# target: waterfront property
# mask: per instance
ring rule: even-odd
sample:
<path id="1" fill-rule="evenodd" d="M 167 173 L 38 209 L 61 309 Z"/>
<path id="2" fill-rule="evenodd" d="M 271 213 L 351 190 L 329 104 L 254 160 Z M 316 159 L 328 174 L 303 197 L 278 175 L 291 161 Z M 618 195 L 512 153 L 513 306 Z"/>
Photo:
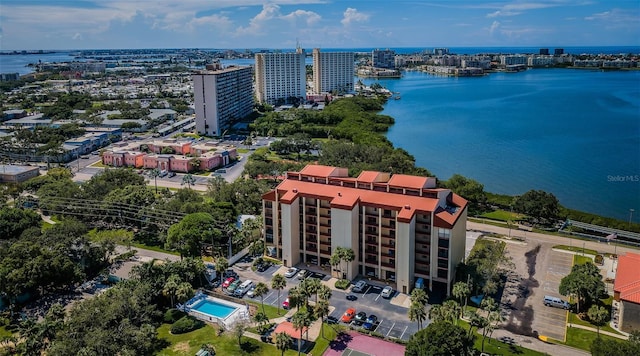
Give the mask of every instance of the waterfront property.
<path id="1" fill-rule="evenodd" d="M 306 93 L 306 81 L 305 52 L 303 49 L 297 47 L 296 52 L 288 53 L 259 53 L 255 55 L 255 89 L 257 100 L 261 103 L 267 103 L 274 105 L 280 102 L 284 102 L 290 98 L 304 98 Z"/>
<path id="2" fill-rule="evenodd" d="M 333 92 L 346 93 L 350 93 L 354 91 L 354 52 L 322 52 L 317 47 L 313 51 L 313 91 L 317 94 Z"/>
<path id="3" fill-rule="evenodd" d="M 353 279 L 359 274 L 372 278 L 385 280 L 403 293 L 409 293 L 415 285 L 415 280 L 420 277 L 427 281 L 429 288 L 438 288 L 449 293 L 456 266 L 464 258 L 467 208 L 467 201 L 447 189 L 436 188 L 436 178 L 368 171 L 364 171 L 356 178 L 348 177 L 348 169 L 317 165 L 308 165 L 299 172 L 288 172 L 284 181 L 274 190 L 263 195 L 263 216 L 265 228 L 265 244 L 268 255 L 282 260 L 285 266 L 292 266 L 302 262 L 335 268 L 328 263 L 332 254 L 338 247 L 351 248 L 356 258 L 340 271 L 334 269 L 332 273 L 338 277 Z"/>
<path id="4" fill-rule="evenodd" d="M 238 321 L 245 320 L 249 318 L 248 310 L 247 306 L 209 296 L 199 291 L 194 297 L 183 305 L 178 305 L 178 309 L 183 311 L 194 317 L 206 322 L 215 323 L 228 330 Z"/>

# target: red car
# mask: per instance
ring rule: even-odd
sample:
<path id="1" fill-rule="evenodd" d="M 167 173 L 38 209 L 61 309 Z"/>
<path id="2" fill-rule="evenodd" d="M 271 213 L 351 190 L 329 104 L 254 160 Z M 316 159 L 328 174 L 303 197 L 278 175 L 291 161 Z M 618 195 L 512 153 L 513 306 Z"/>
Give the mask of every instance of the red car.
<path id="1" fill-rule="evenodd" d="M 347 309 L 341 318 L 341 321 L 344 323 L 349 323 L 352 321 L 356 314 L 356 310 L 354 308 L 351 308 Z"/>
<path id="2" fill-rule="evenodd" d="M 224 288 L 228 288 L 230 284 L 234 282 L 236 278 L 230 277 L 228 278 L 223 282 L 222 287 Z"/>
<path id="3" fill-rule="evenodd" d="M 285 309 L 289 309 L 290 307 L 289 298 L 287 298 L 283 301 L 282 306 Z"/>

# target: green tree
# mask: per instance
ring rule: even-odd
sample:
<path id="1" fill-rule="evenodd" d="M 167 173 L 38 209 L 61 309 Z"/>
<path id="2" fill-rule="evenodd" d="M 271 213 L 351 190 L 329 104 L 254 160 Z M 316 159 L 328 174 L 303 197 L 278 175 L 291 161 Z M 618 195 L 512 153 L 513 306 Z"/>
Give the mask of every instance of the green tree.
<path id="1" fill-rule="evenodd" d="M 318 290 L 317 294 L 320 299 L 328 301 L 331 298 L 332 294 L 332 289 L 327 286 L 323 284 L 318 289 Z"/>
<path id="2" fill-rule="evenodd" d="M 630 355 L 636 355 L 640 354 L 640 345 L 639 343 L 628 340 L 603 339 L 598 336 L 591 345 L 590 349 L 592 356 L 607 356 Z"/>
<path id="3" fill-rule="evenodd" d="M 160 174 L 160 170 L 156 168 L 154 168 L 149 172 L 150 178 L 151 176 L 154 180 L 155 190 L 156 195 L 158 193 L 157 182 L 157 176 L 158 178 Z"/>
<path id="4" fill-rule="evenodd" d="M 302 354 L 301 353 L 301 341 L 303 337 L 303 332 L 309 327 L 312 322 L 310 315 L 307 311 L 298 310 L 292 317 L 292 323 L 295 330 L 299 330 L 300 334 L 300 338 L 298 340 L 298 355 Z"/>
<path id="5" fill-rule="evenodd" d="M 406 348 L 405 355 L 410 356 L 420 356 L 461 355 L 469 355 L 473 353 L 473 338 L 469 337 L 462 327 L 445 322 L 435 322 L 430 324 L 424 329 L 420 330 L 409 339 Z"/>
<path id="6" fill-rule="evenodd" d="M 233 329 L 234 331 L 234 335 L 237 337 L 239 346 L 242 346 L 241 339 L 245 332 L 247 328 L 246 324 L 243 322 L 239 322 L 236 322 Z"/>
<path id="7" fill-rule="evenodd" d="M 589 319 L 592 324 L 596 325 L 597 329 L 597 334 L 599 338 L 599 330 L 602 325 L 608 320 L 609 314 L 607 310 L 603 307 L 593 304 L 589 309 L 587 313 Z"/>
<path id="8" fill-rule="evenodd" d="M 598 268 L 594 263 L 589 261 L 583 264 L 577 264 L 573 266 L 570 274 L 562 278 L 559 288 L 560 295 L 572 295 L 576 297 L 577 303 L 577 313 L 582 310 L 581 306 L 588 306 L 599 298 L 605 292 L 605 286 Z"/>
<path id="9" fill-rule="evenodd" d="M 5 239 L 11 239 L 18 238 L 23 231 L 31 227 L 40 227 L 42 219 L 37 213 L 31 210 L 7 207 L 3 207 L 0 211 L 0 240 Z"/>
<path id="10" fill-rule="evenodd" d="M 530 190 L 521 196 L 517 197 L 514 202 L 513 207 L 514 211 L 525 214 L 547 221 L 557 217 L 559 213 L 559 201 L 552 193 L 548 193 L 541 190 Z"/>
<path id="11" fill-rule="evenodd" d="M 415 288 L 411 294 L 411 303 L 408 312 L 409 319 L 412 321 L 418 321 L 420 330 L 422 327 L 422 322 L 426 319 L 427 315 L 426 306 L 428 302 L 428 296 L 423 289 Z"/>
<path id="12" fill-rule="evenodd" d="M 261 298 L 262 310 L 263 313 L 265 313 L 264 307 L 264 303 L 263 299 L 266 294 L 267 294 L 269 290 L 267 285 L 263 282 L 259 282 L 256 286 L 256 287 L 254 291 L 254 296 L 257 296 Z"/>
<path id="13" fill-rule="evenodd" d="M 480 183 L 472 179 L 470 179 L 458 174 L 454 174 L 451 178 L 444 183 L 445 187 L 451 189 L 455 193 L 461 196 L 469 201 L 473 210 L 478 211 L 482 205 L 486 203 L 487 199 L 486 195 L 484 191 L 484 186 Z"/>
<path id="14" fill-rule="evenodd" d="M 317 317 L 320 318 L 321 322 L 321 335 L 324 339 L 323 325 L 325 316 L 328 316 L 329 312 L 329 305 L 330 307 L 328 300 L 321 299 L 314 306 L 314 312 Z"/>
<path id="15" fill-rule="evenodd" d="M 223 257 L 219 257 L 216 259 L 215 268 L 216 272 L 220 278 L 220 282 L 222 285 L 224 273 L 228 268 L 229 267 L 227 259 Z"/>
<path id="16" fill-rule="evenodd" d="M 254 319 L 260 326 L 261 330 L 269 321 L 269 319 L 268 317 L 264 312 L 259 312 L 255 314 Z"/>
<path id="17" fill-rule="evenodd" d="M 276 348 L 282 352 L 281 355 L 284 356 L 284 352 L 289 348 L 293 341 L 291 337 L 286 333 L 282 332 L 276 334 Z"/>
<path id="18" fill-rule="evenodd" d="M 192 257 L 201 255 L 201 243 L 205 241 L 210 241 L 214 234 L 211 228 L 216 222 L 210 214 L 206 213 L 193 213 L 185 216 L 179 223 L 172 225 L 169 229 L 167 236 L 167 246 L 180 252 L 180 257 L 187 256 Z M 217 242 L 222 243 L 222 241 Z"/>
<path id="19" fill-rule="evenodd" d="M 454 284 L 452 291 L 453 296 L 456 298 L 460 301 L 460 305 L 462 305 L 462 309 L 461 313 L 464 314 L 467 303 L 467 299 L 469 296 L 471 292 L 470 288 L 468 284 L 469 283 L 463 282 L 462 281 Z"/>
<path id="20" fill-rule="evenodd" d="M 277 304 L 278 316 L 280 313 L 280 294 L 282 290 L 286 287 L 286 278 L 281 274 L 277 274 L 273 276 L 271 284 L 271 288 L 277 290 L 278 295 L 277 298 Z"/>
<path id="21" fill-rule="evenodd" d="M 195 178 L 190 174 L 187 174 L 183 176 L 181 185 L 187 184 L 189 190 L 190 188 L 191 190 L 191 186 L 195 184 L 196 182 Z"/>
<path id="22" fill-rule="evenodd" d="M 181 282 L 180 278 L 176 274 L 169 276 L 164 286 L 163 291 L 162 291 L 164 295 L 169 297 L 170 298 L 171 308 L 174 308 L 175 304 L 175 299 L 176 293 Z"/>
<path id="23" fill-rule="evenodd" d="M 194 296 L 194 293 L 192 285 L 188 282 L 183 282 L 178 285 L 175 294 L 177 301 L 183 303 L 185 302 Z"/>

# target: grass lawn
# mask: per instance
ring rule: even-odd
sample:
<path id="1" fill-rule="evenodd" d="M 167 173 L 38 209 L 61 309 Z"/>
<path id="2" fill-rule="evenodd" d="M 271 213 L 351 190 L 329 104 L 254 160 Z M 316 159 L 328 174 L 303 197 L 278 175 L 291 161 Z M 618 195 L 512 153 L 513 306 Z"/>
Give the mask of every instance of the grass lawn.
<path id="1" fill-rule="evenodd" d="M 268 318 L 271 319 L 280 317 L 284 316 L 287 312 L 287 310 L 284 310 L 281 306 L 280 310 L 280 314 L 278 314 L 278 308 L 270 305 L 265 304 L 264 307 L 265 312 Z M 250 300 L 246 302 L 257 306 L 259 312 L 263 311 L 262 310 L 262 305 L 259 298 L 254 298 L 253 302 Z M 280 302 L 284 301 L 286 297 L 285 293 L 281 291 L 281 300 Z"/>
<path id="2" fill-rule="evenodd" d="M 507 228 L 510 226 L 506 223 L 498 221 L 489 220 L 481 218 L 468 218 L 468 220 L 473 222 L 485 224 L 495 226 Z M 516 228 L 516 225 L 512 224 L 512 228 Z"/>
<path id="3" fill-rule="evenodd" d="M 569 316 L 568 322 L 574 324 L 586 326 L 594 328 L 598 327 L 594 325 L 587 321 L 583 320 L 582 320 L 574 313 L 570 313 Z M 607 323 L 606 325 L 600 327 L 600 330 L 622 335 L 617 331 L 614 329 Z"/>
<path id="4" fill-rule="evenodd" d="M 324 339 L 321 334 L 316 340 L 314 347 L 310 352 L 310 354 L 315 355 L 322 355 L 326 351 L 329 346 L 329 343 L 335 339 L 340 331 L 346 330 L 345 326 L 339 325 L 329 325 L 324 323 L 322 327 L 322 331 L 324 334 Z"/>
<path id="5" fill-rule="evenodd" d="M 108 166 L 103 164 L 101 160 L 100 160 L 90 165 L 89 166 L 89 167 L 100 168 L 106 168 L 110 166 Z"/>
<path id="6" fill-rule="evenodd" d="M 589 351 L 592 343 L 597 337 L 597 333 L 582 329 L 576 328 L 567 328 L 566 340 L 565 345 Z M 617 338 L 606 335 L 600 334 L 600 338 L 619 341 L 622 340 Z"/>
<path id="7" fill-rule="evenodd" d="M 484 344 L 484 352 L 486 353 L 498 355 L 528 355 L 533 356 L 546 355 L 540 352 L 515 345 L 510 345 L 494 339 L 487 337 Z M 476 338 L 474 344 L 475 348 L 479 351 L 482 350 L 482 334 L 479 334 L 474 327 Z M 463 320 L 458 320 L 458 325 L 467 331 L 469 330 L 469 324 Z"/>
<path id="8" fill-rule="evenodd" d="M 587 254 L 596 255 L 599 253 L 595 250 L 589 249 L 583 249 L 582 247 L 576 246 L 560 245 L 556 245 L 552 247 L 555 249 L 565 250 L 582 253 Z"/>
<path id="9" fill-rule="evenodd" d="M 485 213 L 481 215 L 481 217 L 485 217 L 491 219 L 503 221 L 507 222 L 508 221 L 518 220 L 523 219 L 525 215 L 517 213 L 515 213 L 503 210 L 496 210 L 496 211 Z"/>
<path id="10" fill-rule="evenodd" d="M 594 261 L 592 257 L 579 255 L 574 255 L 573 264 L 575 265 L 579 265 L 584 264 L 588 262 L 592 262 Z"/>
<path id="11" fill-rule="evenodd" d="M 0 339 L 2 339 L 4 337 L 8 337 L 12 335 L 12 333 L 6 329 L 6 326 L 0 326 Z"/>
<path id="12" fill-rule="evenodd" d="M 133 247 L 137 247 L 136 248 L 149 250 L 159 252 L 175 255 L 179 256 L 180 255 L 178 252 L 165 250 L 160 247 L 156 246 L 152 246 L 134 242 L 130 245 Z"/>
<path id="13" fill-rule="evenodd" d="M 241 153 L 244 154 L 250 152 L 250 150 L 248 149 L 242 148 L 238 148 L 236 149 L 237 153 Z"/>
<path id="14" fill-rule="evenodd" d="M 242 337 L 242 348 L 238 344 L 238 340 L 234 337 L 232 332 L 225 332 L 222 336 L 217 336 L 217 330 L 209 325 L 194 331 L 188 333 L 177 335 L 170 335 L 170 324 L 163 324 L 158 330 L 158 337 L 168 342 L 169 346 L 159 352 L 158 355 L 194 355 L 200 349 L 203 344 L 208 343 L 214 346 L 217 355 L 255 355 L 260 356 L 279 355 L 280 351 L 273 345 L 264 343 L 257 340 L 246 337 Z M 285 355 L 297 355 L 297 352 L 288 349 Z"/>

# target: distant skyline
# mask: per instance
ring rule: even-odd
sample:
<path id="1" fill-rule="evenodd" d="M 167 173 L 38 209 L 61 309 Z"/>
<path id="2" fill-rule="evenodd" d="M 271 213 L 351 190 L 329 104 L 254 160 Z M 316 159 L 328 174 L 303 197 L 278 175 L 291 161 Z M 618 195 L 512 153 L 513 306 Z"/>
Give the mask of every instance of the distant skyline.
<path id="1" fill-rule="evenodd" d="M 393 1 L 365 0 L 361 1 L 293 0 L 258 1 L 253 0 L 0 0 L 0 50 L 147 48 L 294 48 L 298 41 L 303 48 L 414 47 L 544 47 L 595 46 L 640 46 L 640 0 L 557 0 L 491 1 L 475 0 Z"/>

